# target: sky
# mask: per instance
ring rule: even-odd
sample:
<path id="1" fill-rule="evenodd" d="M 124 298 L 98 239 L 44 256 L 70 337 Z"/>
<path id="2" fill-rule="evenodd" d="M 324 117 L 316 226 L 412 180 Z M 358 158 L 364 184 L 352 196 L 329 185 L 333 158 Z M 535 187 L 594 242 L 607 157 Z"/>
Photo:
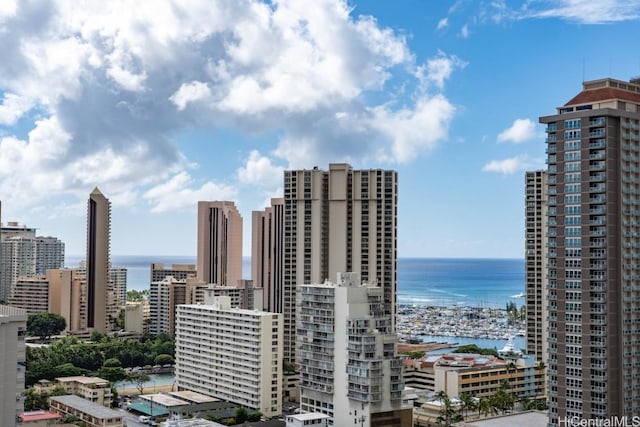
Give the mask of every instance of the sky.
<path id="1" fill-rule="evenodd" d="M 399 257 L 437 257 L 522 258 L 524 253 L 524 171 L 544 168 L 544 131 L 537 118 L 551 114 L 580 91 L 582 81 L 610 77 L 625 80 L 640 75 L 640 2 L 633 0 L 494 0 L 490 1 L 362 0 L 229 0 L 97 1 L 1 0 L 0 5 L 0 193 L 3 223 L 15 221 L 38 229 L 38 235 L 56 236 L 66 243 L 66 254 L 83 254 L 86 246 L 86 205 L 90 192 L 97 186 L 112 203 L 111 252 L 116 255 L 195 255 L 198 200 L 234 200 L 244 219 L 243 254 L 251 254 L 251 212 L 268 206 L 270 198 L 282 195 L 283 171 L 347 162 L 357 169 L 381 168 L 399 171 L 398 250 Z"/>

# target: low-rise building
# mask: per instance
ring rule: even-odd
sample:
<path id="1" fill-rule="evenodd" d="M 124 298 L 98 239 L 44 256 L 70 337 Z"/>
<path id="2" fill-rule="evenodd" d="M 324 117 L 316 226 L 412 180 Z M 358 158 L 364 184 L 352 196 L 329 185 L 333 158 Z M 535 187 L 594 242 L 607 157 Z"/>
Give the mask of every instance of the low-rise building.
<path id="1" fill-rule="evenodd" d="M 419 389 L 428 390 L 436 392 L 444 391 L 449 397 L 458 397 L 462 394 L 466 393 L 478 398 L 491 396 L 499 390 L 503 382 L 508 382 L 511 393 L 518 398 L 535 398 L 545 395 L 544 382 L 544 365 L 534 362 L 533 357 L 518 355 L 511 359 L 502 359 L 498 357 L 489 355 L 452 353 L 442 355 L 428 356 L 421 359 L 405 359 L 405 371 L 404 380 L 406 385 Z"/>
<path id="2" fill-rule="evenodd" d="M 62 387 L 66 393 L 76 395 L 97 404 L 107 407 L 111 407 L 113 396 L 109 381 L 97 377 L 75 376 L 70 377 L 61 377 L 57 378 L 53 381 L 42 380 L 34 385 L 35 390 L 40 393 L 53 391 L 57 387 Z"/>
<path id="3" fill-rule="evenodd" d="M 64 417 L 70 414 L 83 422 L 86 427 L 123 427 L 123 415 L 119 412 L 108 408 L 75 395 L 65 395 L 61 396 L 53 396 L 49 398 L 50 410 Z"/>
<path id="4" fill-rule="evenodd" d="M 23 412 L 18 415 L 17 419 L 18 423 L 18 426 L 39 427 L 47 427 L 53 425 L 57 425 L 59 421 L 62 417 L 58 414 L 51 412 L 43 410 L 37 410 L 33 411 Z"/>
<path id="5" fill-rule="evenodd" d="M 286 427 L 305 427 L 309 426 L 318 427 L 327 427 L 330 418 L 328 415 L 320 413 L 306 413 L 300 414 L 288 415 L 285 420 L 286 422 Z"/>

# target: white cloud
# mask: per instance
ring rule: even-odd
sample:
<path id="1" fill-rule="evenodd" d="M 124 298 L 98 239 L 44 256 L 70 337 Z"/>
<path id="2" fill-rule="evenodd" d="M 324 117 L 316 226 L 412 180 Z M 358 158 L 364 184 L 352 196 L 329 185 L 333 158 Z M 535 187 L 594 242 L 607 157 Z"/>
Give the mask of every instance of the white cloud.
<path id="1" fill-rule="evenodd" d="M 449 23 L 448 22 L 448 17 L 445 17 L 438 21 L 437 27 L 436 28 L 437 30 L 441 30 L 447 27 L 448 27 Z"/>
<path id="2" fill-rule="evenodd" d="M 541 168 L 541 162 L 530 159 L 526 156 L 522 155 L 500 160 L 493 160 L 483 166 L 482 171 L 485 172 L 495 172 L 508 175 L 518 172 Z"/>
<path id="3" fill-rule="evenodd" d="M 403 163 L 415 158 L 417 154 L 433 149 L 438 142 L 444 140 L 447 136 L 449 124 L 456 109 L 443 96 L 439 95 L 431 98 L 423 98 L 418 101 L 414 108 L 395 111 L 390 111 L 384 107 L 380 107 L 374 110 L 371 125 L 392 141 L 391 154 L 386 160 L 396 161 Z"/>
<path id="4" fill-rule="evenodd" d="M 437 55 L 427 60 L 426 64 L 417 68 L 416 75 L 425 87 L 433 83 L 438 89 L 443 89 L 445 81 L 449 79 L 454 70 L 458 68 L 464 68 L 467 64 L 455 55 L 448 55 L 440 50 Z"/>
<path id="5" fill-rule="evenodd" d="M 469 29 L 467 24 L 464 24 L 460 31 L 460 36 L 465 39 L 467 39 L 469 35 Z"/>
<path id="6" fill-rule="evenodd" d="M 24 113 L 30 110 L 32 106 L 32 102 L 26 98 L 10 93 L 5 93 L 4 98 L 0 107 L 0 124 L 5 125 L 12 125 L 16 123 L 16 121 L 22 117 Z"/>
<path id="7" fill-rule="evenodd" d="M 640 19 L 640 3 L 636 0 L 601 0 L 597 1 L 589 0 L 543 0 L 536 2 L 529 2 L 526 4 L 527 8 L 522 10 L 520 14 L 521 18 L 558 18 L 585 24 L 595 24 L 637 20 Z"/>
<path id="8" fill-rule="evenodd" d="M 203 184 L 198 188 L 191 188 L 194 184 L 192 177 L 187 172 L 180 172 L 165 182 L 155 186 L 144 193 L 143 198 L 149 201 L 152 206 L 151 212 L 162 212 L 186 210 L 193 210 L 197 206 L 197 202 L 201 200 L 232 200 L 236 198 L 237 192 L 235 188 L 229 185 L 211 182 L 207 182 Z"/>
<path id="9" fill-rule="evenodd" d="M 536 125 L 531 119 L 516 119 L 510 127 L 499 134 L 497 138 L 499 142 L 506 142 L 521 143 L 533 139 L 537 137 L 536 130 Z"/>
<path id="10" fill-rule="evenodd" d="M 187 174 L 190 159 L 185 158 L 174 138 L 186 129 L 229 129 L 247 136 L 276 135 L 279 140 L 273 154 L 289 166 L 306 166 L 340 160 L 408 162 L 444 139 L 455 110 L 443 94 L 445 82 L 465 63 L 456 57 L 439 52 L 419 67 L 403 33 L 383 26 L 371 16 L 358 15 L 346 0 L 323 0 L 313 1 L 205 0 L 146 2 L 88 0 L 81 7 L 69 2 L 3 2 L 0 8 L 0 45 L 5 47 L 0 68 L 0 124 L 8 126 L 0 143 L 0 191 L 4 201 L 36 206 L 50 194 L 59 193 L 84 199 L 88 188 L 98 185 L 123 203 L 133 202 L 142 193 L 157 212 L 185 205 L 183 201 L 209 193 L 234 194 L 230 186 L 213 182 L 201 183 Z M 283 169 L 257 150 L 235 175 L 240 183 L 265 182 Z M 396 91 L 387 91 L 390 82 L 406 89 L 403 93 L 411 102 L 400 102 Z M 180 195 L 173 201 L 162 195 L 174 188 Z M 9 128 L 20 121 L 21 129 Z"/>
<path id="11" fill-rule="evenodd" d="M 284 167 L 274 165 L 269 158 L 260 154 L 257 150 L 252 150 L 249 156 L 244 167 L 239 168 L 237 172 L 238 179 L 241 183 L 245 184 L 263 186 L 276 186 L 282 183 L 284 175 Z"/>
<path id="12" fill-rule="evenodd" d="M 206 83 L 194 81 L 193 82 L 182 84 L 178 90 L 169 98 L 177 107 L 181 111 L 185 109 L 188 103 L 194 102 L 208 98 L 211 94 L 211 93 Z"/>

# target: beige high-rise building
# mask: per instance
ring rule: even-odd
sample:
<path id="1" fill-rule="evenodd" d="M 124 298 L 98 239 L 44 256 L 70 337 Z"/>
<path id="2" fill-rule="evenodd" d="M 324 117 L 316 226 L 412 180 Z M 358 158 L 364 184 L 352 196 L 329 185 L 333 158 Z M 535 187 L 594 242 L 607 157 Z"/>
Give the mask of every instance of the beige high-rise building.
<path id="1" fill-rule="evenodd" d="M 229 201 L 199 201 L 198 206 L 197 264 L 197 274 L 201 281 L 220 285 L 236 285 L 238 281 L 242 279 L 242 218 L 234 203 Z"/>
<path id="2" fill-rule="evenodd" d="M 67 330 L 73 332 L 85 331 L 87 328 L 87 286 L 85 276 L 74 269 L 60 269 L 47 271 L 46 279 L 49 285 L 49 312 L 63 316 L 66 320 L 67 326 Z"/>
<path id="3" fill-rule="evenodd" d="M 547 175 L 545 171 L 540 170 L 526 172 L 525 177 L 525 260 L 526 318 L 527 324 L 526 347 L 527 353 L 533 355 L 536 361 L 543 361 L 546 365 L 547 359 L 547 351 L 546 333 L 548 325 L 546 317 L 547 293 L 547 264 L 545 260 L 547 249 L 546 217 L 547 181 Z"/>
<path id="4" fill-rule="evenodd" d="M 87 245 L 86 268 L 87 298 L 87 327 L 104 333 L 110 330 L 109 315 L 115 315 L 113 304 L 115 300 L 109 285 L 110 247 L 110 227 L 111 213 L 110 202 L 97 187 L 90 194 L 87 207 Z"/>
<path id="5" fill-rule="evenodd" d="M 25 383 L 25 368 L 26 354 L 24 337 L 26 330 L 27 314 L 25 310 L 9 306 L 0 305 L 0 426 L 16 426 L 16 415 L 24 410 L 24 398 L 22 394 Z"/>
<path id="6" fill-rule="evenodd" d="M 25 309 L 29 315 L 44 312 L 48 312 L 49 306 L 49 283 L 46 276 L 38 276 L 29 277 L 19 277 L 12 289 L 11 295 L 9 298 L 9 305 L 20 308 Z"/>
<path id="7" fill-rule="evenodd" d="M 551 115 L 539 118 L 546 125 L 548 157 L 547 241 L 548 285 L 548 340 L 549 354 L 548 369 L 550 426 L 567 425 L 567 420 L 610 420 L 614 417 L 631 419 L 640 414 L 640 266 L 639 257 L 640 243 L 640 78 L 629 82 L 607 78 L 584 82 L 582 91 Z"/>
<path id="8" fill-rule="evenodd" d="M 284 198 L 273 198 L 270 206 L 263 211 L 252 211 L 252 242 L 251 265 L 251 276 L 254 286 L 263 290 L 263 306 L 266 311 L 283 313 L 283 285 L 284 277 L 283 270 L 284 264 L 283 260 L 284 254 Z"/>
<path id="9" fill-rule="evenodd" d="M 395 323 L 396 311 L 397 275 L 397 196 L 398 176 L 396 171 L 379 169 L 355 170 L 348 164 L 330 164 L 328 171 L 318 169 L 285 171 L 284 182 L 284 257 L 282 303 L 285 324 L 284 359 L 292 363 L 295 359 L 296 292 L 298 285 L 306 283 L 323 283 L 325 279 L 335 277 L 338 272 L 350 271 L 358 273 L 364 282 L 379 284 L 383 292 L 385 312 Z"/>
<path id="10" fill-rule="evenodd" d="M 196 268 L 195 264 L 173 264 L 167 267 L 162 263 L 152 263 L 150 269 L 150 283 L 164 280 L 168 276 L 170 276 L 177 280 L 185 280 L 190 277 L 196 277 Z"/>

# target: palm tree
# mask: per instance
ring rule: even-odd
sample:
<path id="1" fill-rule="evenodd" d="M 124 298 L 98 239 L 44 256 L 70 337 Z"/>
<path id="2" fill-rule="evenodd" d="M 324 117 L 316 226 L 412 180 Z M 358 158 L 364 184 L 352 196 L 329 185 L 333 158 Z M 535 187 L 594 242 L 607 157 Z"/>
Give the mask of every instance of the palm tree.
<path id="1" fill-rule="evenodd" d="M 463 393 L 459 396 L 461 403 L 462 409 L 464 414 L 464 418 L 466 418 L 469 410 L 474 410 L 475 408 L 475 402 L 473 396 L 468 393 Z"/>
<path id="2" fill-rule="evenodd" d="M 457 413 L 453 406 L 450 397 L 442 390 L 436 393 L 437 399 L 442 403 L 442 407 L 440 411 L 440 415 L 438 417 L 438 424 L 444 424 L 444 426 L 451 426 L 451 423 L 454 422 L 460 421 L 461 416 Z"/>
<path id="3" fill-rule="evenodd" d="M 482 397 L 477 405 L 478 409 L 478 414 L 479 416 L 481 412 L 483 413 L 485 417 L 488 416 L 492 409 L 492 403 L 490 399 L 485 397 Z"/>

